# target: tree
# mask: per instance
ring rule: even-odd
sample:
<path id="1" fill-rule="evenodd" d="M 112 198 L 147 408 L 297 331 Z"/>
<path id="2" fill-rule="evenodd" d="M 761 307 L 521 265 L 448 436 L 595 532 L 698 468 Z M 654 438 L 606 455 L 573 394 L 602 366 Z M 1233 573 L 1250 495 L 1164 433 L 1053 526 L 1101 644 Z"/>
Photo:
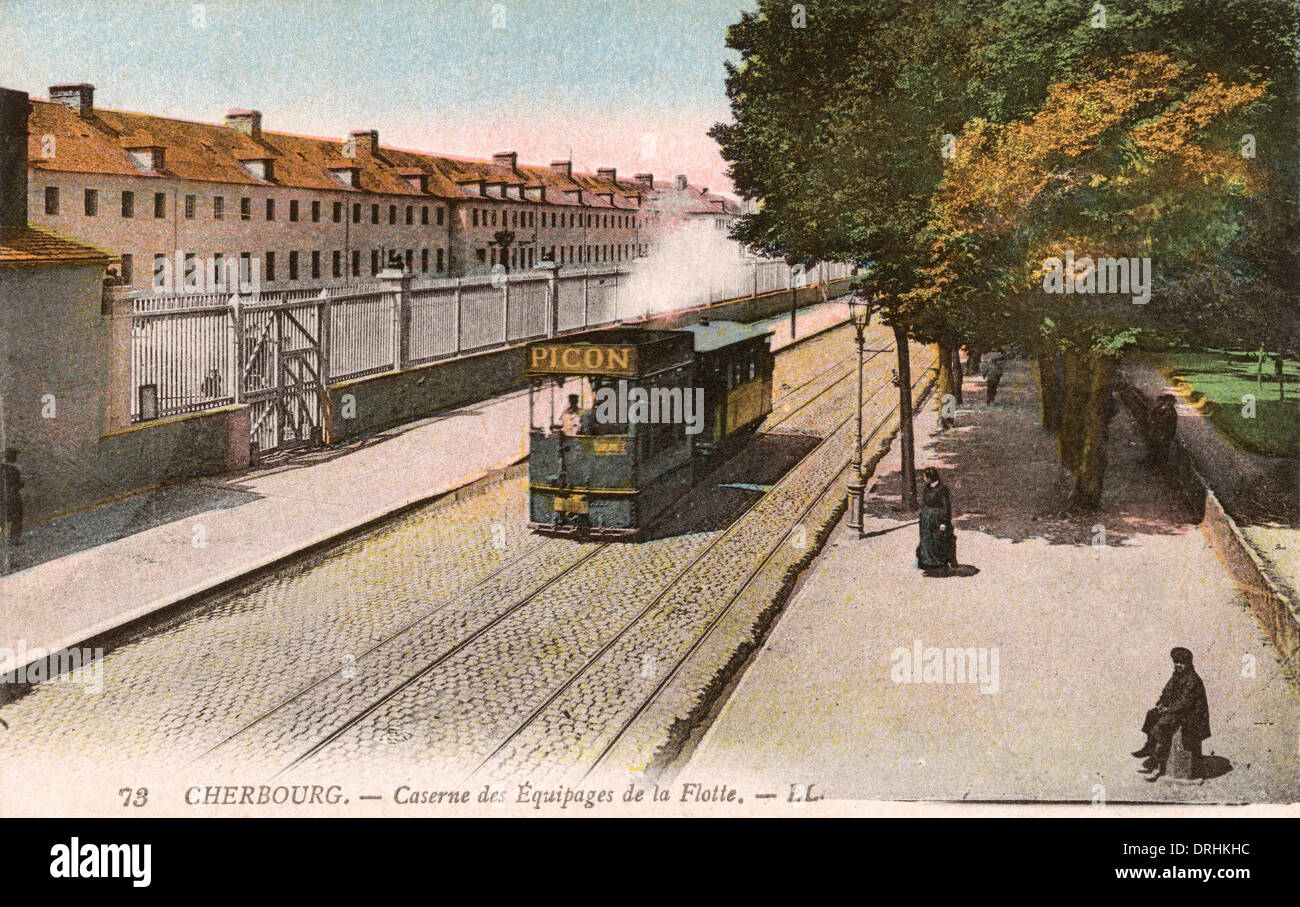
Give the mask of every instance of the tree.
<path id="1" fill-rule="evenodd" d="M 876 298 L 885 323 L 893 328 L 898 349 L 905 501 L 916 503 L 907 339 L 928 323 L 908 293 L 921 284 L 927 252 L 918 238 L 926 223 L 931 198 L 941 179 L 943 139 L 969 116 L 963 5 L 937 0 L 895 0 L 867 4 L 843 0 L 808 4 L 806 19 L 792 20 L 789 5 L 761 0 L 757 12 L 747 13 L 728 32 L 728 46 L 739 52 L 741 63 L 727 65 L 727 89 L 734 121 L 715 125 L 710 134 L 719 142 L 737 192 L 757 202 L 757 212 L 740 219 L 732 236 L 759 251 L 804 260 L 848 260 L 867 267 L 856 288 Z"/>

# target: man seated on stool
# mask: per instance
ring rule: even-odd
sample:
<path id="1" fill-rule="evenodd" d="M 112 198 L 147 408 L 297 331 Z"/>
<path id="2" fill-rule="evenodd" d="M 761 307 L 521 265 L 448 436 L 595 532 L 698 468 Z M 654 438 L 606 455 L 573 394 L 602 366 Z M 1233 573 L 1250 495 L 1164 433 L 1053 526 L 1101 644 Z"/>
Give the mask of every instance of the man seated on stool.
<path id="1" fill-rule="evenodd" d="M 1182 729 L 1184 747 L 1199 755 L 1201 742 L 1211 736 L 1208 713 L 1208 703 L 1203 682 L 1194 669 L 1192 651 L 1182 647 L 1175 647 L 1170 654 L 1174 667 L 1174 673 L 1164 687 L 1155 708 L 1148 711 L 1142 729 L 1148 739 L 1142 748 L 1131 754 L 1136 757 L 1145 757 L 1143 766 L 1137 771 L 1148 774 L 1147 781 L 1153 782 L 1164 774 L 1174 734 L 1178 729 Z"/>

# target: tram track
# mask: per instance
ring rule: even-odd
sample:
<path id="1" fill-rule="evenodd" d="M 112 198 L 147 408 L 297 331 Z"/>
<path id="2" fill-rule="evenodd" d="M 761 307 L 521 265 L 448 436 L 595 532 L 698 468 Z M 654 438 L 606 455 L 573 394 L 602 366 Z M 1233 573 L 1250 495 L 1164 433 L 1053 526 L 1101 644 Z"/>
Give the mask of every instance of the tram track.
<path id="1" fill-rule="evenodd" d="M 533 601 L 546 590 L 565 579 L 616 543 L 595 543 L 593 549 L 513 602 L 511 606 L 491 617 L 450 648 L 384 692 L 278 770 L 277 777 L 310 759 L 343 734 L 495 627 Z M 566 540 L 547 539 L 528 548 L 524 553 L 503 563 L 472 584 L 440 602 L 437 606 L 414 617 L 356 656 L 358 665 L 443 612 L 472 597 L 512 570 L 532 560 L 546 563 L 549 559 L 545 556 Z M 764 425 L 764 431 L 772 431 L 794 419 L 853 373 L 852 369 L 842 370 L 845 361 L 856 359 L 856 355 L 838 358 L 788 390 L 773 405 L 783 404 L 786 408 L 775 421 Z M 198 757 L 186 763 L 185 769 L 190 770 L 215 758 L 220 762 L 220 752 L 313 693 L 339 681 L 343 669 L 337 669 L 320 677 L 279 702 L 202 752 Z M 665 593 L 673 587 L 674 578 L 664 587 Z M 791 408 L 790 403 L 800 397 L 806 397 Z"/>
<path id="2" fill-rule="evenodd" d="M 585 677 L 617 644 L 642 623 L 648 614 L 677 588 L 679 582 L 722 545 L 740 526 L 743 519 L 763 498 L 754 501 L 722 532 L 628 621 L 517 726 L 464 779 L 464 785 L 480 776 L 502 753 L 570 690 L 576 682 Z M 602 764 L 630 728 L 659 696 L 762 571 L 787 538 L 821 500 L 842 474 L 842 468 L 819 488 L 800 512 L 797 520 L 770 545 L 767 552 L 690 645 L 662 676 L 651 692 L 623 722 L 582 774 L 584 780 Z M 805 456 L 811 457 L 856 418 L 851 412 L 831 430 L 820 444 Z M 898 412 L 898 404 L 894 404 L 865 437 L 872 438 Z M 892 383 L 886 380 L 879 383 L 863 401 L 864 408 Z M 772 490 L 792 479 L 793 469 Z M 918 386 L 924 378 L 918 378 L 913 387 Z"/>
<path id="3" fill-rule="evenodd" d="M 636 627 L 643 617 L 665 599 L 704 557 L 715 551 L 718 545 L 728 534 L 728 530 L 722 530 L 712 542 L 705 545 L 704 550 L 690 560 L 685 567 L 678 570 L 662 585 L 657 584 L 659 591 L 647 602 L 639 607 L 631 619 L 624 621 L 621 628 L 597 647 L 595 654 L 584 660 L 582 665 L 556 686 L 547 684 L 550 689 L 541 705 L 533 709 L 525 721 L 490 748 L 487 758 L 480 761 L 479 766 L 471 771 L 471 776 L 476 773 L 526 728 L 552 704 L 606 652 L 614 645 L 632 628 Z M 586 559 L 569 567 L 565 572 L 565 577 L 574 577 L 583 567 L 596 567 L 595 556 L 612 550 L 618 552 L 615 556 L 624 559 L 628 550 L 640 550 L 635 546 L 619 545 L 615 543 L 604 543 Z M 425 708 L 429 713 L 442 710 L 442 706 L 425 704 L 424 698 L 428 696 L 438 697 L 431 692 L 427 692 L 418 702 L 392 703 L 389 709 L 391 719 L 393 713 L 409 716 L 412 709 Z M 825 399 L 827 390 L 840 382 L 841 376 L 778 422 L 783 423 L 815 401 Z M 374 715 L 380 707 L 400 694 L 397 690 L 393 695 L 385 698 L 383 702 L 372 703 L 364 716 L 356 716 L 355 720 L 349 721 L 349 727 L 357 726 L 363 718 Z M 621 571 L 651 575 L 653 571 L 638 571 L 631 569 L 632 565 L 613 563 L 605 566 L 604 573 L 617 573 Z M 763 500 L 763 495 L 745 505 L 744 510 L 732 517 L 731 526 L 735 527 L 749 510 Z M 280 774 L 299 767 L 308 768 L 306 753 L 280 772 Z M 826 437 L 834 435 L 853 417 L 837 421 Z M 885 387 L 889 386 L 889 380 L 884 380 L 873 390 L 871 400 Z M 842 401 L 826 400 L 828 409 L 832 403 L 837 410 L 842 405 Z M 311 748 L 311 755 L 320 754 L 325 748 L 318 745 Z M 585 590 L 587 586 L 579 582 L 574 582 L 576 588 Z M 373 739 L 376 729 L 372 725 L 368 732 Z M 579 621 L 580 616 L 570 615 L 570 622 Z M 362 746 L 355 738 L 350 745 Z M 333 758 L 338 763 L 342 754 L 336 754 Z M 333 734 L 331 740 L 337 740 L 341 734 Z M 443 664 L 448 659 L 440 658 L 437 664 Z M 377 719 L 377 723 L 382 723 L 382 719 Z M 512 614 L 519 609 L 512 609 Z M 318 763 L 315 768 L 321 767 Z"/>

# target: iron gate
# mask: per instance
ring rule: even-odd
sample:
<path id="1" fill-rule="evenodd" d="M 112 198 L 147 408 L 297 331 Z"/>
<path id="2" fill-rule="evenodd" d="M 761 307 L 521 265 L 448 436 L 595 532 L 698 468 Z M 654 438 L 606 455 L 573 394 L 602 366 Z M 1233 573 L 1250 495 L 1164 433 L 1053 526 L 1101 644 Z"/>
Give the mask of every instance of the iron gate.
<path id="1" fill-rule="evenodd" d="M 321 307 L 315 301 L 244 307 L 239 312 L 241 343 L 241 398 L 249 407 L 250 437 L 254 458 L 272 452 L 319 445 L 322 440 L 322 402 Z"/>

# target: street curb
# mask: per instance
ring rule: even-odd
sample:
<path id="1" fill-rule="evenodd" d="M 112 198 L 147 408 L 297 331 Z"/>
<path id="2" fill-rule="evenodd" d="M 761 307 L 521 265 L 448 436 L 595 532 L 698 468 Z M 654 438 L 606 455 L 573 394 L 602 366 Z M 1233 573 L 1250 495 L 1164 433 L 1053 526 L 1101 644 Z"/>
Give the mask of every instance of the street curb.
<path id="1" fill-rule="evenodd" d="M 380 528 L 386 523 L 410 512 L 440 503 L 452 504 L 469 498 L 507 481 L 527 474 L 527 456 L 520 456 L 506 464 L 484 471 L 452 488 L 418 496 L 340 528 L 335 528 L 307 543 L 282 550 L 257 561 L 250 566 L 242 566 L 177 594 L 169 595 L 88 628 L 39 650 L 47 653 L 15 667 L 18 672 L 38 661 L 57 661 L 58 653 L 74 648 L 102 649 L 104 654 L 147 635 L 167 629 L 187 619 L 193 606 L 210 597 L 232 593 L 263 581 L 287 567 L 323 554 Z M 33 684 L 0 683 L 0 704 L 21 698 Z"/>
<path id="2" fill-rule="evenodd" d="M 1181 438 L 1176 438 L 1175 462 L 1183 492 L 1195 510 L 1202 515 L 1200 527 L 1218 558 L 1248 602 L 1251 610 L 1281 657 L 1283 670 L 1293 687 L 1300 690 L 1300 666 L 1295 663 L 1300 652 L 1300 607 L 1289 592 L 1273 579 L 1264 560 L 1247 539 L 1234 519 L 1227 511 L 1183 444 Z M 1129 382 L 1120 380 L 1119 396 L 1139 426 L 1144 425 L 1151 403 L 1144 392 Z"/>
<path id="3" fill-rule="evenodd" d="M 712 634 L 690 658 L 654 709 L 657 718 L 648 713 L 641 718 L 650 726 L 656 721 L 664 730 L 656 728 L 651 733 L 658 738 L 647 750 L 647 764 L 633 769 L 655 783 L 684 766 L 698 738 L 765 641 L 789 601 L 801 577 L 821 553 L 847 508 L 844 486 L 852 464 L 845 464 L 829 487 L 812 505 L 802 523 L 807 532 L 807 545 L 800 549 L 786 543 L 751 581 Z M 863 464 L 862 475 L 869 478 L 890 449 L 902 426 L 897 424 L 890 431 L 877 434 L 876 449 Z M 930 365 L 922 367 L 929 373 L 914 393 L 913 421 L 932 393 L 937 379 Z"/>

